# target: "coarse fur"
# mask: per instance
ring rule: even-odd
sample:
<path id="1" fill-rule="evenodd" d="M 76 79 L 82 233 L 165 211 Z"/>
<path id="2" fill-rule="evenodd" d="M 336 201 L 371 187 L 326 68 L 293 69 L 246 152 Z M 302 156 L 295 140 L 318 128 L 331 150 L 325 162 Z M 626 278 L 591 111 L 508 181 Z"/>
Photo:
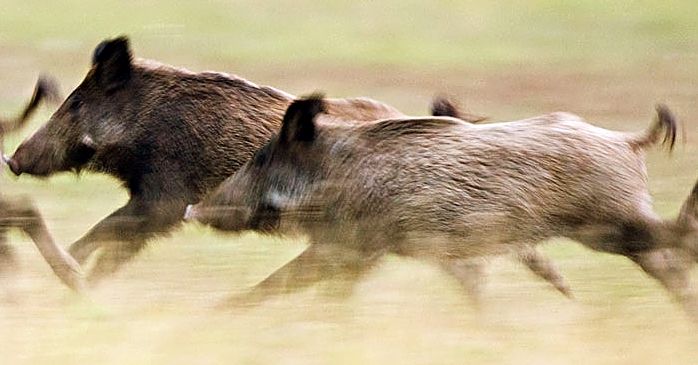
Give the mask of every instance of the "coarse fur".
<path id="1" fill-rule="evenodd" d="M 662 221 L 652 210 L 643 151 L 661 140 L 672 148 L 677 124 L 667 108 L 659 105 L 656 122 L 644 133 L 615 132 L 594 126 L 568 113 L 556 113 L 518 121 L 478 125 L 447 117 L 387 119 L 363 124 L 341 123 L 322 115 L 324 101 L 317 95 L 290 105 L 280 135 L 201 203 L 189 208 L 189 216 L 210 225 L 233 231 L 253 230 L 284 235 L 308 235 L 311 245 L 304 253 L 259 284 L 245 300 L 259 300 L 282 292 L 275 285 L 292 282 L 296 289 L 345 271 L 362 272 L 386 252 L 429 260 L 453 270 L 454 260 L 500 254 L 531 247 L 552 237 L 569 237 L 592 249 L 627 256 L 659 281 L 681 301 L 692 316 L 697 319 L 696 295 L 689 281 L 687 258 L 698 259 L 696 231 L 697 189 L 691 194 L 677 220 Z M 339 246 L 345 251 L 340 257 L 326 247 Z"/>

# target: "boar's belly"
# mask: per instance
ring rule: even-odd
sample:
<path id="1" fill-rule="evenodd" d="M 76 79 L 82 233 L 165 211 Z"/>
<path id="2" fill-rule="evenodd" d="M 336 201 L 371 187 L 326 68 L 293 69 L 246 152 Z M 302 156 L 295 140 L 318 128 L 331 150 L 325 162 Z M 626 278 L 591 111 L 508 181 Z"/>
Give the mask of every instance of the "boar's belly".
<path id="1" fill-rule="evenodd" d="M 525 240 L 513 240 L 508 237 L 504 237 L 495 235 L 481 236 L 464 236 L 450 233 L 418 232 L 409 232 L 406 237 L 398 246 L 398 253 L 402 255 L 421 258 L 443 259 L 448 258 L 462 258 L 482 256 L 502 255 L 519 250 L 522 247 Z"/>

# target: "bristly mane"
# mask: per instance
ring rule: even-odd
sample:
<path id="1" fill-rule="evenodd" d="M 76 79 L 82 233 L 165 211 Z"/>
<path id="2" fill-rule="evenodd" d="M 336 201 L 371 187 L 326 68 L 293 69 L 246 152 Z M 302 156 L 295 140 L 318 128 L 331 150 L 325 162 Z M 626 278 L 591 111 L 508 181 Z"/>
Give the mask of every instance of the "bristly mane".
<path id="1" fill-rule="evenodd" d="M 236 75 L 223 72 L 209 71 L 195 72 L 183 67 L 174 66 L 150 59 L 136 58 L 134 61 L 134 66 L 153 71 L 163 71 L 170 73 L 179 74 L 185 76 L 191 76 L 229 84 L 238 86 L 242 86 L 243 89 L 254 89 L 275 98 L 295 99 L 295 96 L 279 89 L 269 86 L 259 85 Z"/>
<path id="2" fill-rule="evenodd" d="M 455 126 L 469 126 L 472 125 L 459 119 L 448 117 L 419 117 L 415 118 L 393 119 L 383 120 L 357 127 L 362 130 L 362 134 L 369 137 L 382 138 L 388 138 L 409 135 L 413 135 L 430 134 L 430 133 Z"/>

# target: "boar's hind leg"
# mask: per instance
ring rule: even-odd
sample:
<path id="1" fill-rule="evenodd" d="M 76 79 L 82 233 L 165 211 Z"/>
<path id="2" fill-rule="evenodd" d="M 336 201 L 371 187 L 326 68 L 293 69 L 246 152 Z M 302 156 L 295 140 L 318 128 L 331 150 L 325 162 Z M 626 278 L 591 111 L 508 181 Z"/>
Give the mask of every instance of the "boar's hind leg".
<path id="1" fill-rule="evenodd" d="M 69 252 L 82 265 L 96 250 L 101 249 L 100 255 L 88 279 L 91 283 L 95 283 L 118 270 L 125 263 L 137 255 L 145 246 L 148 240 L 156 235 L 165 233 L 181 221 L 186 204 L 164 203 L 148 203 L 133 199 L 123 207 L 119 209 L 101 221 L 84 236 L 70 246 Z"/>
<path id="2" fill-rule="evenodd" d="M 533 247 L 527 247 L 518 252 L 516 257 L 536 275 L 549 283 L 560 292 L 568 298 L 573 298 L 573 296 L 570 288 L 566 281 L 552 261 L 543 255 Z"/>
<path id="3" fill-rule="evenodd" d="M 223 304 L 221 308 L 256 305 L 270 298 L 299 291 L 321 281 L 340 277 L 358 279 L 364 273 L 373 267 L 381 254 L 367 254 L 355 250 L 340 248 L 334 245 L 316 244 L 311 244 L 306 250 L 256 285 L 249 292 L 232 297 Z"/>

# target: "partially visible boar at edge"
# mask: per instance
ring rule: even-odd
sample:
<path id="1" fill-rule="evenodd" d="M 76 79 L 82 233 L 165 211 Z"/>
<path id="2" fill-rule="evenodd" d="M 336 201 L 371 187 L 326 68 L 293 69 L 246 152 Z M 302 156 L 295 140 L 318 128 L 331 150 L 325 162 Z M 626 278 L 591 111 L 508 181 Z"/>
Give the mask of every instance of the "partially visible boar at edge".
<path id="1" fill-rule="evenodd" d="M 29 198 L 10 199 L 6 197 L 0 196 L 0 273 L 9 273 L 16 265 L 16 260 L 12 248 L 6 243 L 6 234 L 9 229 L 20 229 L 34 241 L 39 251 L 59 278 L 67 285 L 77 291 L 83 290 L 84 285 L 79 266 L 68 253 L 55 243 L 47 229 L 42 217 Z M 0 119 L 0 145 L 6 134 L 23 127 L 40 104 L 45 101 L 54 101 L 58 99 L 58 92 L 55 82 L 48 78 L 42 76 L 37 83 L 33 96 L 21 114 L 13 119 Z M 7 159 L 3 155 L 3 160 Z"/>
<path id="2" fill-rule="evenodd" d="M 199 204 L 187 208 L 188 218 L 228 231 L 250 230 L 281 235 L 307 235 L 311 245 L 299 256 L 268 277 L 238 301 L 256 302 L 280 293 L 295 290 L 346 272 L 363 273 L 387 252 L 432 261 L 450 272 L 459 258 L 498 254 L 537 244 L 552 237 L 568 237 L 596 251 L 625 255 L 668 289 L 694 318 L 698 318 L 696 296 L 688 274 L 698 255 L 698 184 L 687 200 L 676 220 L 662 220 L 653 212 L 647 185 L 644 151 L 662 140 L 670 147 L 674 144 L 677 125 L 667 107 L 658 106 L 656 122 L 643 133 L 622 133 L 595 127 L 570 114 L 556 113 L 519 121 L 488 124 L 468 124 L 452 118 L 399 118 L 355 125 L 335 122 L 334 118 L 322 115 L 326 102 L 316 96 L 294 102 L 286 113 L 280 135 L 256 153 L 255 157 Z"/>

